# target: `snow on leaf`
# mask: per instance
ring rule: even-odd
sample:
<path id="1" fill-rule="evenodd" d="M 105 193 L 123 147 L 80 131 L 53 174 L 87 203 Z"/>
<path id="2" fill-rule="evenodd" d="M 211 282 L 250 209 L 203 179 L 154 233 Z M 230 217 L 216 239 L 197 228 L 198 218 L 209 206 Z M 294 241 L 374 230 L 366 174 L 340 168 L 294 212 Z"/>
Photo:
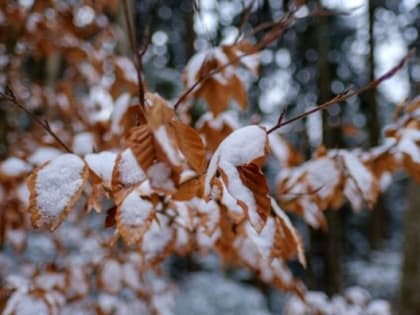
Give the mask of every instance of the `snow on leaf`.
<path id="1" fill-rule="evenodd" d="M 297 232 L 293 227 L 290 221 L 272 198 L 271 200 L 271 204 L 276 215 L 275 217 L 268 217 L 265 225 L 259 234 L 248 223 L 246 226 L 246 230 L 249 237 L 254 242 L 263 258 L 271 260 L 275 258 L 279 258 L 285 260 L 291 259 L 297 256 L 300 262 L 305 266 L 306 264 L 303 251 L 303 247 Z"/>
<path id="2" fill-rule="evenodd" d="M 316 202 L 321 209 L 327 208 L 338 194 L 340 194 L 342 180 L 342 176 L 335 160 L 327 157 L 320 157 L 306 164 L 305 173 L 306 171 L 306 177 L 305 179 L 308 186 L 308 193 L 314 195 L 314 198 L 317 197 Z"/>
<path id="3" fill-rule="evenodd" d="M 124 191 L 135 185 L 139 184 L 146 179 L 146 175 L 136 159 L 131 149 L 129 148 L 119 153 L 116 159 L 114 168 L 112 174 L 112 190 L 114 198 L 116 204 L 120 203 L 121 199 L 124 195 Z"/>
<path id="4" fill-rule="evenodd" d="M 87 154 L 85 157 L 85 160 L 89 168 L 97 177 L 101 179 L 104 185 L 109 188 L 111 187 L 112 172 L 114 167 L 117 155 L 116 153 L 108 151 L 103 151 L 103 152 Z"/>
<path id="5" fill-rule="evenodd" d="M 128 194 L 118 207 L 117 210 L 116 219 L 117 229 L 127 244 L 132 244 L 140 241 L 144 234 L 150 226 L 152 220 L 155 212 L 153 204 L 148 200 L 140 196 L 138 191 L 134 190 L 129 194 Z"/>
<path id="6" fill-rule="evenodd" d="M 30 195 L 30 206 L 29 210 L 32 216 L 31 219 L 32 223 L 36 228 L 45 225 L 51 230 L 55 230 L 68 214 L 80 196 L 87 181 L 88 175 L 88 168 L 81 158 L 72 154 L 64 154 L 40 167 L 30 176 L 28 184 Z"/>
<path id="7" fill-rule="evenodd" d="M 370 170 L 353 154 L 349 152 L 342 151 L 340 155 L 342 158 L 345 167 L 348 173 L 348 177 L 346 181 L 346 186 L 351 185 L 348 181 L 353 181 L 354 186 L 361 195 L 364 200 L 371 208 L 376 201 L 379 189 L 377 181 Z M 355 208 L 356 211 L 361 208 Z M 348 198 L 351 195 L 347 195 Z M 357 204 L 356 200 L 354 203 Z"/>
<path id="8" fill-rule="evenodd" d="M 17 177 L 21 176 L 31 171 L 32 169 L 31 165 L 30 165 L 26 162 L 18 158 L 12 157 L 9 158 L 0 163 L 0 175 L 10 178 Z"/>
<path id="9" fill-rule="evenodd" d="M 113 134 L 119 135 L 123 133 L 123 128 L 122 124 L 124 116 L 127 112 L 129 107 L 130 107 L 130 96 L 128 93 L 124 93 L 116 100 L 115 105 L 113 111 L 111 115 L 111 130 Z"/>
<path id="10" fill-rule="evenodd" d="M 158 213 L 157 214 L 158 221 L 153 220 L 151 226 L 143 236 L 141 248 L 144 261 L 146 265 L 152 266 L 158 263 L 166 257 L 169 253 L 171 249 L 176 243 L 176 239 L 174 231 L 170 226 L 168 217 L 162 215 Z"/>
<path id="11" fill-rule="evenodd" d="M 236 130 L 231 134 L 221 143 L 211 159 L 208 169 L 205 181 L 205 192 L 207 195 L 210 191 L 210 182 L 215 175 L 217 171 L 220 161 L 224 161 L 234 166 L 245 165 L 251 163 L 256 160 L 266 156 L 267 140 L 266 131 L 262 128 L 254 125 L 241 128 Z"/>
<path id="12" fill-rule="evenodd" d="M 108 259 L 102 264 L 98 280 L 99 282 L 99 287 L 105 291 L 111 294 L 116 294 L 120 292 L 122 288 L 123 284 L 122 285 L 123 277 L 123 269 L 121 264 L 117 260 L 113 259 Z"/>
<path id="13" fill-rule="evenodd" d="M 94 136 L 92 133 L 88 132 L 83 132 L 76 135 L 73 140 L 72 148 L 74 153 L 80 155 L 85 155 L 93 152 L 95 147 L 95 141 Z"/>
<path id="14" fill-rule="evenodd" d="M 176 166 L 180 166 L 182 162 L 181 157 L 175 145 L 174 137 L 168 133 L 167 127 L 162 125 L 156 129 L 153 133 L 156 142 L 164 155 L 162 158 L 170 163 L 170 165 Z M 157 152 L 159 153 L 159 149 Z"/>
<path id="15" fill-rule="evenodd" d="M 8 300 L 2 315 L 21 315 L 44 314 L 50 314 L 51 309 L 47 302 L 43 298 L 21 290 L 16 290 Z"/>
<path id="16" fill-rule="evenodd" d="M 57 157 L 63 153 L 63 152 L 53 147 L 39 147 L 28 159 L 28 160 L 32 165 L 36 166 L 40 166 L 40 165 Z"/>
<path id="17" fill-rule="evenodd" d="M 221 143 L 211 159 L 205 180 L 205 195 L 209 195 L 211 191 L 211 181 L 216 175 L 216 171 L 220 172 L 226 201 L 227 192 L 245 212 L 253 225 L 259 232 L 264 225 L 270 205 L 267 193 L 268 193 L 267 185 L 257 163 L 266 157 L 267 151 L 267 136 L 265 130 L 257 126 L 248 126 L 235 131 L 230 135 Z M 257 185 L 251 182 L 257 180 Z"/>
<path id="18" fill-rule="evenodd" d="M 171 178 L 171 170 L 164 162 L 159 162 L 152 165 L 148 170 L 147 174 L 150 180 L 150 184 L 155 190 L 167 193 L 171 193 L 175 192 L 175 185 Z"/>

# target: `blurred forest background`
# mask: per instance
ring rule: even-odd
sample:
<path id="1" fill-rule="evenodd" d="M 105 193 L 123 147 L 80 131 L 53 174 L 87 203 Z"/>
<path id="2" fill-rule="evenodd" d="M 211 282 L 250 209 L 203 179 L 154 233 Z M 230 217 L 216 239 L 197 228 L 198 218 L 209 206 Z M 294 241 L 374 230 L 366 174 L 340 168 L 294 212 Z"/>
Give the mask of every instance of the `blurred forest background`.
<path id="1" fill-rule="evenodd" d="M 374 90 L 359 96 L 350 98 L 342 104 L 331 106 L 328 110 L 286 127 L 282 132 L 307 159 L 322 142 L 329 148 L 367 148 L 377 145 L 383 138 L 382 127 L 391 121 L 393 112 L 399 103 L 420 94 L 420 4 L 418 0 L 314 0 L 298 11 L 299 19 L 276 41 L 260 53 L 260 76 L 256 77 L 244 71 L 242 77 L 249 91 L 249 106 L 246 112 L 239 113 L 238 119 L 273 125 L 286 105 L 289 114 L 296 114 L 324 101 L 352 86 L 363 86 L 393 66 L 414 46 L 418 49 L 408 66 Z M 355 213 L 348 207 L 335 211 L 327 211 L 328 233 L 311 229 L 300 218 L 291 216 L 303 236 L 308 263 L 306 271 L 299 266 L 292 266 L 296 274 L 303 278 L 309 289 L 333 295 L 351 286 L 363 286 L 373 297 L 390 300 L 401 315 L 420 315 L 420 301 L 418 294 L 420 287 L 420 187 L 403 172 L 394 175 L 392 183 L 373 209 Z M 251 1 L 245 0 L 218 1 L 214 0 L 167 0 L 163 1 L 145 0 L 139 1 L 129 0 L 139 43 L 143 33 L 148 30 L 151 39 L 150 46 L 144 56 L 144 73 L 147 87 L 170 100 L 176 99 L 182 90 L 181 72 L 188 61 L 196 52 L 230 41 L 238 35 L 244 11 Z M 177 314 L 207 314 L 258 314 L 247 303 L 261 304 L 260 314 L 281 314 L 285 295 L 260 283 L 243 270 L 221 270 L 217 260 L 210 258 L 192 257 L 172 259 L 170 268 L 183 293 L 177 302 Z M 248 20 L 243 27 L 246 31 L 263 22 L 276 20 L 286 12 L 289 5 L 288 0 L 256 0 Z M 0 157 L 7 158 L 8 146 L 7 140 L 8 125 L 25 114 L 2 106 L 0 110 Z M 116 18 L 121 27 L 119 51 L 128 56 L 132 55 L 125 28 L 124 16 L 121 9 Z M 321 6 L 336 13 L 307 17 L 309 13 Z M 267 170 L 273 183 L 278 170 L 275 163 L 269 163 Z M 48 79 L 48 67 L 34 67 L 33 71 Z M 188 302 L 192 300 L 205 301 L 206 312 Z M 91 13 L 87 7 L 80 15 L 88 19 Z M 32 0 L 20 0 L 21 4 L 30 7 Z M 229 300 L 230 305 L 220 305 L 223 301 Z M 11 250 L 6 246 L 3 251 Z"/>
<path id="2" fill-rule="evenodd" d="M 325 112 L 316 114 L 284 130 L 285 136 L 307 157 L 322 143 L 331 148 L 366 148 L 377 145 L 382 140 L 381 128 L 391 120 L 393 112 L 398 104 L 420 93 L 420 3 L 416 0 L 395 1 L 391 0 L 327 0 L 323 1 L 307 1 L 307 12 L 301 11 L 302 18 L 277 41 L 261 52 L 261 76 L 256 80 L 244 73 L 249 89 L 249 111 L 242 116 L 243 120 L 251 116 L 270 125 L 274 124 L 285 105 L 289 112 L 299 113 L 312 106 L 323 102 L 351 86 L 362 86 L 392 67 L 413 47 L 417 47 L 416 56 L 409 67 L 382 84 L 378 89 L 350 99 L 342 105 L 334 105 Z M 420 288 L 420 263 L 417 258 L 420 244 L 420 188 L 404 174 L 398 174 L 373 210 L 354 214 L 350 208 L 339 211 L 330 211 L 327 215 L 329 227 L 328 233 L 314 231 L 302 224 L 302 230 L 310 266 L 302 275 L 311 289 L 324 291 L 333 294 L 350 285 L 359 285 L 367 289 L 374 296 L 398 301 L 399 297 L 407 314 L 417 314 L 420 310 L 420 302 L 415 288 Z M 193 2 L 187 1 L 133 1 L 138 33 L 150 26 L 152 47 L 145 56 L 145 73 L 150 87 L 169 99 L 176 96 L 182 87 L 174 84 L 179 81 L 179 72 L 195 52 L 226 42 L 237 36 L 243 13 L 250 1 L 228 1 L 205 0 Z M 246 27 L 278 19 L 286 12 L 289 4 L 287 0 L 261 1 L 257 0 Z M 338 13 L 331 16 L 304 17 L 318 5 Z M 273 167 L 272 174 L 274 180 L 276 171 Z"/>

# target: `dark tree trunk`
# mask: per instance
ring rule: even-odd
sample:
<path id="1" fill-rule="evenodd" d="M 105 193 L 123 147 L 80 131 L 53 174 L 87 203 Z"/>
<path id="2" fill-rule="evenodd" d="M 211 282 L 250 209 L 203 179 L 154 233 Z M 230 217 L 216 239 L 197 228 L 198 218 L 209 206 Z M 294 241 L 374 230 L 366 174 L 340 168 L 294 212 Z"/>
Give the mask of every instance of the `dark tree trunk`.
<path id="1" fill-rule="evenodd" d="M 420 284 L 420 261 L 419 257 L 420 239 L 420 186 L 411 178 L 408 188 L 408 207 L 405 218 L 405 230 L 403 250 L 403 255 L 402 274 L 400 292 L 400 315 L 416 315 L 420 314 L 420 300 L 419 296 Z"/>
<path id="2" fill-rule="evenodd" d="M 388 226 L 388 212 L 384 201 L 383 196 L 379 196 L 376 204 L 372 211 L 370 226 L 370 244 L 372 249 L 378 249 L 381 245 L 383 239 L 384 239 Z M 380 123 L 376 89 L 371 89 L 366 94 L 365 99 L 367 112 L 367 116 L 369 124 L 368 137 L 369 135 L 369 146 L 372 147 L 378 145 L 380 138 Z M 375 41 L 374 32 L 375 16 L 374 16 L 377 5 L 376 0 L 369 2 L 368 18 L 369 20 L 369 44 L 370 48 L 368 58 L 368 68 L 367 66 L 369 82 L 375 80 Z"/>
<path id="3" fill-rule="evenodd" d="M 340 212 L 329 210 L 325 211 L 328 227 L 328 232 L 311 231 L 311 250 L 317 257 L 315 257 L 316 261 L 311 265 L 312 278 L 311 282 L 315 284 L 314 288 L 324 290 L 331 295 L 341 290 L 342 282 L 342 249 L 341 238 L 342 240 L 341 217 Z M 328 35 L 329 20 L 327 16 L 319 16 L 316 20 L 316 35 L 318 55 L 318 89 L 319 93 L 318 98 L 318 103 L 322 103 L 330 99 L 332 95 L 330 91 L 331 79 L 331 68 L 328 59 L 328 54 L 330 47 L 330 43 Z M 326 146 L 330 148 L 334 148 L 342 146 L 341 126 L 329 126 L 328 121 L 328 111 L 323 111 L 323 141 Z"/>

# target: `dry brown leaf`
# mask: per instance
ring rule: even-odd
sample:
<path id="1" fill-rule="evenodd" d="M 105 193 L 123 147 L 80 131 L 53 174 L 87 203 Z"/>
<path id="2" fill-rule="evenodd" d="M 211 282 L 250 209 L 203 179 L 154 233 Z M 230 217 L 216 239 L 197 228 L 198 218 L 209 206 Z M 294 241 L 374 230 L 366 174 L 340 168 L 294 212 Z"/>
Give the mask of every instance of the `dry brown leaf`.
<path id="1" fill-rule="evenodd" d="M 176 137 L 177 138 L 179 147 L 185 158 L 190 167 L 198 173 L 201 174 L 204 172 L 206 166 L 205 151 L 205 147 L 200 136 L 195 129 L 177 120 L 173 120 L 169 123 L 174 129 Z"/>
<path id="2" fill-rule="evenodd" d="M 211 78 L 205 81 L 205 82 L 198 92 L 198 96 L 204 98 L 215 117 L 228 109 L 231 96 L 229 90 L 229 86 L 226 86 L 215 79 Z"/>
<path id="3" fill-rule="evenodd" d="M 202 174 L 201 176 L 194 178 L 191 179 L 179 185 L 178 189 L 177 190 L 173 195 L 172 193 L 172 199 L 178 201 L 186 201 L 191 199 L 195 197 L 200 197 L 203 195 L 204 187 L 204 177 Z"/>
<path id="4" fill-rule="evenodd" d="M 147 106 L 145 107 L 146 111 L 146 118 L 151 130 L 155 131 L 154 130 L 170 122 L 174 118 L 175 114 L 174 110 L 169 105 L 164 99 L 157 94 L 153 93 L 146 93 L 146 100 Z"/>
<path id="5" fill-rule="evenodd" d="M 241 181 L 253 193 L 256 204 L 257 213 L 261 219 L 263 225 L 259 226 L 255 226 L 256 230 L 261 230 L 266 221 L 268 216 L 270 212 L 270 201 L 268 184 L 264 175 L 258 166 L 254 162 L 246 165 L 242 165 L 237 167 Z"/>
<path id="6" fill-rule="evenodd" d="M 142 126 L 131 128 L 129 136 L 127 140 L 127 144 L 133 152 L 136 158 L 143 170 L 147 170 L 153 163 L 156 157 L 155 145 L 153 135 L 148 125 L 142 125 Z"/>
<path id="7" fill-rule="evenodd" d="M 233 75 L 229 83 L 230 87 L 230 92 L 232 96 L 233 100 L 234 98 L 242 110 L 245 110 L 247 106 L 248 101 L 247 96 L 247 92 L 241 80 L 235 75 Z"/>

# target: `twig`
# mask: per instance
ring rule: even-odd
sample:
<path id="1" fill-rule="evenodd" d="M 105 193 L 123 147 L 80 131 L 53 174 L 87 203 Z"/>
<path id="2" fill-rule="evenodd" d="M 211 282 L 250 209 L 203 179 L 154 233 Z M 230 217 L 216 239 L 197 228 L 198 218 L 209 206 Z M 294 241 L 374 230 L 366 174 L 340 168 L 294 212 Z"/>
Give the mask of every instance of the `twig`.
<path id="1" fill-rule="evenodd" d="M 256 45 L 254 50 L 246 52 L 240 55 L 235 58 L 211 71 L 197 79 L 188 89 L 184 91 L 174 105 L 174 108 L 176 111 L 179 106 L 187 97 L 192 91 L 204 81 L 210 78 L 216 74 L 221 72 L 226 68 L 238 62 L 243 58 L 256 53 L 257 52 L 270 44 L 281 35 L 284 30 L 290 25 L 290 23 L 294 18 L 294 12 L 296 11 L 291 11 L 284 17 L 279 21 L 271 24 L 273 28 L 267 36 L 259 43 Z"/>
<path id="2" fill-rule="evenodd" d="M 239 26 L 239 28 L 237 36 L 234 42 L 236 43 L 240 38 L 243 33 L 245 27 L 247 22 L 248 22 L 251 15 L 253 6 L 254 6 L 255 0 L 251 0 L 247 8 Z"/>
<path id="3" fill-rule="evenodd" d="M 407 54 L 399 63 L 377 79 L 370 82 L 363 87 L 355 90 L 349 90 L 337 95 L 332 99 L 324 103 L 317 106 L 312 109 L 305 112 L 297 115 L 283 122 L 278 123 L 267 131 L 267 135 L 279 128 L 286 125 L 301 119 L 313 113 L 323 110 L 332 105 L 343 101 L 353 96 L 355 96 L 365 92 L 376 87 L 384 81 L 390 78 L 404 66 L 407 62 L 415 53 L 415 49 L 413 47 Z"/>
<path id="4" fill-rule="evenodd" d="M 204 81 L 210 78 L 214 75 L 222 71 L 226 68 L 236 63 L 245 57 L 253 54 L 257 52 L 253 50 L 252 51 L 246 52 L 239 56 L 220 66 L 204 75 L 200 77 L 185 91 L 182 94 L 174 105 L 174 108 L 176 111 L 179 106 L 194 89 Z"/>
<path id="5" fill-rule="evenodd" d="M 30 116 L 32 120 L 39 124 L 43 129 L 53 137 L 56 141 L 58 143 L 69 153 L 73 153 L 71 149 L 65 144 L 51 128 L 48 121 L 46 120 L 42 120 L 27 109 L 17 100 L 15 95 L 13 91 L 8 87 L 6 87 L 6 93 L 4 93 L 0 92 L 0 99 L 2 99 L 11 103 L 17 106 L 25 112 Z"/>
<path id="6" fill-rule="evenodd" d="M 135 56 L 134 60 L 136 68 L 138 83 L 138 90 L 140 105 L 142 112 L 143 112 L 145 104 L 145 94 L 144 83 L 142 75 L 142 58 L 147 49 L 148 43 L 148 36 L 146 31 L 143 37 L 142 47 L 139 49 L 137 49 L 135 34 L 133 26 L 129 15 L 128 0 L 124 0 L 123 3 L 124 16 L 126 21 L 129 39 L 131 48 Z"/>

